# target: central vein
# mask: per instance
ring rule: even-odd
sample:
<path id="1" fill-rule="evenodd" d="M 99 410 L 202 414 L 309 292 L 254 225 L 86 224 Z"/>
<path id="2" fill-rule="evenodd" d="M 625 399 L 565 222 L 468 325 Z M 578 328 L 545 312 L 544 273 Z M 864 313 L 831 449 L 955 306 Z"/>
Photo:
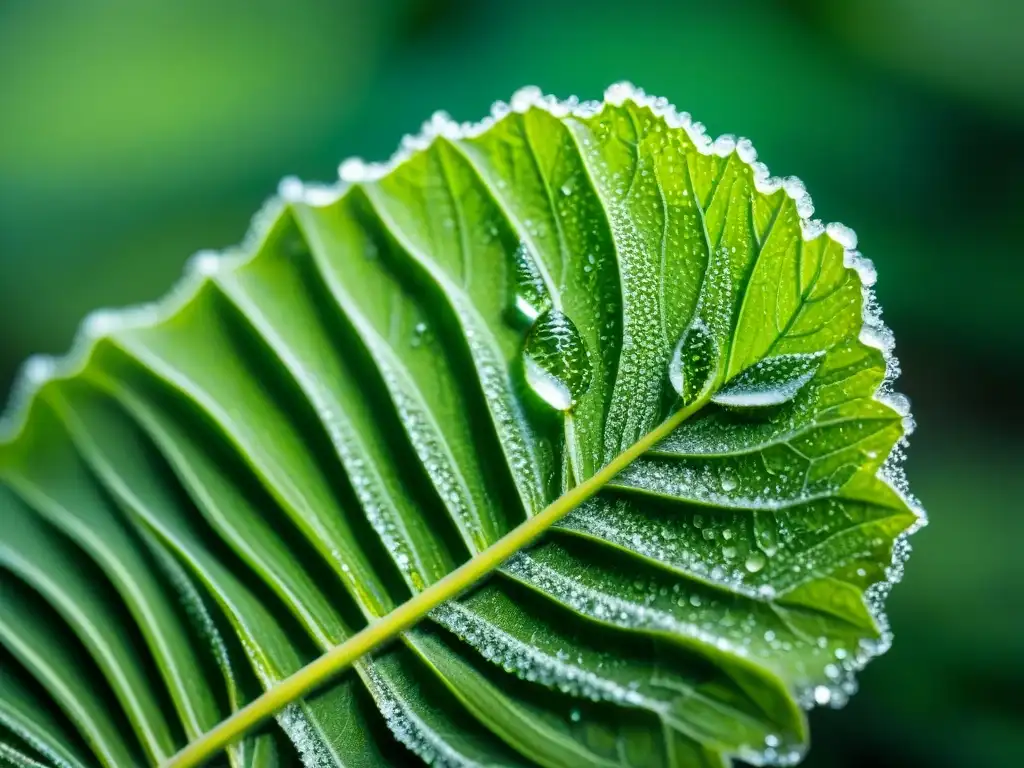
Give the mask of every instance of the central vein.
<path id="1" fill-rule="evenodd" d="M 253 701 L 227 718 L 201 737 L 189 744 L 165 763 L 163 768 L 191 768 L 199 765 L 238 739 L 261 722 L 350 667 L 361 657 L 373 651 L 415 625 L 437 606 L 465 591 L 535 540 L 574 509 L 598 492 L 620 472 L 701 408 L 705 401 L 701 398 L 677 410 L 658 426 L 616 457 L 590 478 L 568 491 L 536 515 L 526 520 L 486 549 L 404 603 L 267 690 Z"/>

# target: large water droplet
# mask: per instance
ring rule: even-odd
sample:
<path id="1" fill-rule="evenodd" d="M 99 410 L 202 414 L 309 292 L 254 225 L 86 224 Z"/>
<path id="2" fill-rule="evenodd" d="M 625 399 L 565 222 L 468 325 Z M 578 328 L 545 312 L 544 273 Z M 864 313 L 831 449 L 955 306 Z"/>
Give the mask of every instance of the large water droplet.
<path id="1" fill-rule="evenodd" d="M 761 552 L 753 551 L 748 554 L 744 564 L 747 571 L 751 573 L 755 573 L 761 570 L 766 565 L 766 558 Z"/>
<path id="2" fill-rule="evenodd" d="M 543 313 L 551 308 L 552 301 L 540 270 L 526 243 L 520 243 L 514 255 L 513 294 L 512 302 L 516 312 L 528 322 L 533 322 Z"/>
<path id="3" fill-rule="evenodd" d="M 570 409 L 574 404 L 589 388 L 592 376 L 592 368 L 587 348 L 577 328 L 565 314 L 550 310 L 539 316 L 528 334 L 524 350 L 524 363 L 527 381 L 533 390 L 552 407 L 562 411 Z"/>
<path id="4" fill-rule="evenodd" d="M 768 407 L 783 404 L 793 399 L 814 376 L 823 361 L 824 353 L 809 354 L 786 354 L 765 358 L 742 372 L 724 386 L 711 398 L 713 402 L 731 407 L 746 408 Z"/>
<path id="5" fill-rule="evenodd" d="M 685 331 L 676 346 L 669 368 L 669 378 L 673 387 L 680 396 L 684 404 L 692 402 L 700 396 L 712 384 L 717 372 L 719 357 L 718 344 L 704 323 L 698 320 Z"/>

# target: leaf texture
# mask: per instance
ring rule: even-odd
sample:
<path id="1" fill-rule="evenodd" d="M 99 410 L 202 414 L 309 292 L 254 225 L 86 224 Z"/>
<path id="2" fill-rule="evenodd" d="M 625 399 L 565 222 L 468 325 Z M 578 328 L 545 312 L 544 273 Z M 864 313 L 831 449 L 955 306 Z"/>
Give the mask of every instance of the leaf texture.
<path id="1" fill-rule="evenodd" d="M 482 124 L 459 127 L 439 114 L 386 167 L 346 161 L 336 186 L 284 181 L 243 246 L 224 255 L 198 254 L 181 284 L 159 305 L 90 316 L 69 358 L 30 360 L 0 448 L 0 761 L 19 766 L 159 765 L 250 701 L 465 564 L 484 561 L 488 548 L 580 487 L 591 488 L 533 544 L 345 670 L 317 691 L 290 702 L 275 716 L 279 729 L 253 731 L 221 757 L 233 767 L 308 766 L 726 766 L 735 758 L 757 763 L 793 763 L 807 746 L 805 707 L 842 704 L 855 689 L 854 673 L 891 642 L 881 603 L 909 551 L 905 535 L 925 521 L 898 468 L 911 422 L 905 400 L 890 391 L 897 368 L 870 292 L 873 273 L 847 228 L 810 221 L 810 202 L 798 181 L 771 179 L 746 140 L 708 139 L 700 126 L 659 99 L 620 84 L 600 103 L 558 102 L 527 88 Z"/>

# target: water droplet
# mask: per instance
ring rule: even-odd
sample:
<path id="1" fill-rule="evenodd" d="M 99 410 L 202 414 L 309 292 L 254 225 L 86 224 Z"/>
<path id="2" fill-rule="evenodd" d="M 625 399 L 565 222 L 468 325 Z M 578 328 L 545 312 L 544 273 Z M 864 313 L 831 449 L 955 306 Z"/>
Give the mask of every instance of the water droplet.
<path id="1" fill-rule="evenodd" d="M 770 600 L 774 598 L 776 594 L 775 588 L 767 584 L 763 584 L 758 587 L 757 594 L 762 599 Z"/>
<path id="2" fill-rule="evenodd" d="M 572 722 L 579 722 L 581 719 L 581 711 L 577 708 L 573 708 L 570 713 L 570 718 Z"/>
<path id="3" fill-rule="evenodd" d="M 736 489 L 738 485 L 738 480 L 736 475 L 731 469 L 727 469 L 722 472 L 720 480 L 721 489 L 725 492 L 730 492 Z"/>
<path id="4" fill-rule="evenodd" d="M 828 705 L 832 698 L 832 691 L 827 686 L 819 685 L 814 688 L 813 694 L 814 700 L 818 705 Z"/>
<path id="5" fill-rule="evenodd" d="M 755 551 L 748 555 L 744 564 L 747 571 L 751 573 L 755 573 L 761 570 L 766 565 L 766 559 L 762 553 Z"/>
<path id="6" fill-rule="evenodd" d="M 685 404 L 691 403 L 703 394 L 712 384 L 717 373 L 719 352 L 717 343 L 706 326 L 698 320 L 685 331 L 676 346 L 669 368 L 669 378 L 672 385 Z"/>
<path id="7" fill-rule="evenodd" d="M 592 376 L 592 368 L 587 347 L 576 327 L 566 315 L 560 312 L 550 310 L 539 316 L 527 336 L 524 352 L 524 362 L 527 380 L 532 389 L 547 403 L 558 410 L 568 410 L 589 388 Z"/>
<path id="8" fill-rule="evenodd" d="M 421 321 L 414 326 L 411 344 L 414 347 L 419 347 L 422 343 L 427 332 L 428 328 L 427 324 Z"/>
<path id="9" fill-rule="evenodd" d="M 552 305 L 551 298 L 540 270 L 526 243 L 520 243 L 514 255 L 513 298 L 513 306 L 520 316 L 529 322 L 533 322 Z"/>
<path id="10" fill-rule="evenodd" d="M 810 354 L 786 354 L 765 358 L 739 374 L 713 395 L 712 401 L 721 405 L 737 408 L 751 408 L 775 406 L 791 401 L 814 376 L 821 364 L 825 353 Z"/>
<path id="11" fill-rule="evenodd" d="M 754 524 L 755 536 L 757 544 L 767 557 L 771 557 L 778 551 L 778 536 L 775 517 L 773 513 L 762 511 L 756 511 L 754 515 Z"/>

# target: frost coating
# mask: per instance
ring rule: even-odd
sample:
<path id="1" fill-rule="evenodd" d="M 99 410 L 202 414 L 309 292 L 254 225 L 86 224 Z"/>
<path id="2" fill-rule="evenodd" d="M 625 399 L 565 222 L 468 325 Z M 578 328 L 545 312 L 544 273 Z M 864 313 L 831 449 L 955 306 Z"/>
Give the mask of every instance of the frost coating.
<path id="1" fill-rule="evenodd" d="M 480 650 L 483 656 L 523 679 L 596 701 L 604 701 L 633 706 L 645 706 L 659 712 L 663 706 L 644 697 L 638 690 L 639 682 L 625 686 L 611 679 L 598 675 L 581 665 L 572 663 L 567 654 L 553 656 L 502 631 L 455 601 L 440 606 L 430 614 L 431 618 L 461 639 Z"/>
<path id="2" fill-rule="evenodd" d="M 426 764 L 446 768 L 483 768 L 480 763 L 468 759 L 454 750 L 416 715 L 411 708 L 394 693 L 394 689 L 386 684 L 371 665 L 367 670 L 367 677 L 377 705 L 388 727 L 397 740 L 422 759 Z"/>
<path id="3" fill-rule="evenodd" d="M 37 738 L 35 734 L 21 726 L 19 722 L 7 716 L 4 711 L 0 709 L 0 724 L 52 763 L 55 768 L 74 768 L 71 763 L 67 762 L 63 757 L 54 751 L 44 742 Z M 18 765 L 17 760 L 21 754 L 12 752 L 12 764 Z M 0 743 L 0 759 L 8 755 L 2 750 L 6 745 Z M 46 767 L 40 763 L 34 762 L 25 765 Z"/>
<path id="4" fill-rule="evenodd" d="M 0 759 L 11 762 L 11 765 L 21 768 L 47 768 L 44 764 L 30 758 L 1 742 L 0 743 Z"/>

